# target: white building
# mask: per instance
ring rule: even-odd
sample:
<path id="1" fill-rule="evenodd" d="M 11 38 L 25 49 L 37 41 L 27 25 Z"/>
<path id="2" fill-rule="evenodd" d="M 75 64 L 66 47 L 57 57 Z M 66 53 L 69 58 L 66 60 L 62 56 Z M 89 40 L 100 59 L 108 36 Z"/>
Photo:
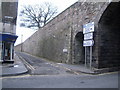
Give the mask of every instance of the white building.
<path id="1" fill-rule="evenodd" d="M 18 36 L 16 36 L 16 26 L 17 12 L 18 4 L 17 0 L 7 0 L 7 2 L 4 0 L 0 0 L 0 62 L 5 63 L 13 63 L 14 61 L 13 62 L 14 54 L 14 44 Z"/>

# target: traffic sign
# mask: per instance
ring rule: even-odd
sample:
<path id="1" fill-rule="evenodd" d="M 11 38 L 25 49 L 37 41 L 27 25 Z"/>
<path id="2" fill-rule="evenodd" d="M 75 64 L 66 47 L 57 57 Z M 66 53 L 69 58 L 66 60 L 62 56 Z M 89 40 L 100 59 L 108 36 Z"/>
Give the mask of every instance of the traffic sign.
<path id="1" fill-rule="evenodd" d="M 83 34 L 90 33 L 90 32 L 94 32 L 94 22 L 93 22 L 83 25 Z"/>
<path id="2" fill-rule="evenodd" d="M 87 41 L 83 41 L 83 46 L 93 46 L 94 42 L 93 40 L 85 40 Z"/>
<path id="3" fill-rule="evenodd" d="M 84 34 L 84 40 L 93 39 L 93 33 L 86 33 L 88 34 Z"/>
<path id="4" fill-rule="evenodd" d="M 87 54 L 86 47 L 90 46 L 90 69 L 92 65 L 92 46 L 94 45 L 94 41 L 92 40 L 93 38 L 94 26 L 94 22 L 93 22 L 83 25 L 83 30 L 84 38 L 83 45 L 85 48 L 85 67 L 87 63 L 86 57 L 87 59 Z"/>

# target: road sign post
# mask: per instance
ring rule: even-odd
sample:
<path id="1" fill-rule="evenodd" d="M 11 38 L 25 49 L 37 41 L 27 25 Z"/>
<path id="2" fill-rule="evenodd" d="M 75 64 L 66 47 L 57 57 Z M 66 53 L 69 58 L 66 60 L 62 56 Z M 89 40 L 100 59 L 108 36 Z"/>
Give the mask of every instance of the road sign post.
<path id="1" fill-rule="evenodd" d="M 86 61 L 86 46 L 85 48 L 85 68 L 87 64 Z"/>
<path id="2" fill-rule="evenodd" d="M 92 67 L 92 46 L 90 46 L 90 70 Z"/>
<path id="3" fill-rule="evenodd" d="M 86 40 L 84 41 L 83 42 L 83 46 L 86 46 L 84 47 L 89 46 L 93 46 L 94 42 L 93 40 Z"/>
<path id="4" fill-rule="evenodd" d="M 92 66 L 92 47 L 94 44 L 93 36 L 94 28 L 94 22 L 93 22 L 83 25 L 83 30 L 84 38 L 83 45 L 85 48 L 85 68 L 87 65 L 87 51 L 86 47 L 90 47 L 90 65 L 89 65 L 91 70 Z"/>
<path id="5" fill-rule="evenodd" d="M 84 34 L 84 40 L 93 39 L 93 32 L 91 33 Z"/>

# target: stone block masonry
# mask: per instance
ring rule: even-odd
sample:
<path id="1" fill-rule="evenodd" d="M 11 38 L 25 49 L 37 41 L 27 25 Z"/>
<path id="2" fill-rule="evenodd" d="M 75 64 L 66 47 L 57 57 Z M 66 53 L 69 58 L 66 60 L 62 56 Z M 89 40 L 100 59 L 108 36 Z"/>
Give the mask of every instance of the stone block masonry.
<path id="1" fill-rule="evenodd" d="M 113 43 L 120 44 L 116 41 L 118 41 L 119 35 L 118 34 L 112 34 L 110 33 L 114 31 L 113 30 L 114 25 L 116 25 L 116 33 L 117 33 L 119 28 L 118 19 L 115 19 L 119 17 L 120 13 L 117 13 L 117 10 L 120 10 L 119 5 L 119 1 L 118 3 L 100 2 L 95 3 L 91 2 L 76 2 L 64 11 L 58 15 L 47 24 L 35 33 L 22 44 L 21 43 L 22 47 L 23 52 L 24 52 L 37 56 L 49 59 L 50 60 L 63 63 L 78 64 L 84 64 L 84 56 L 83 37 L 82 31 L 83 29 L 83 25 L 90 22 L 94 22 L 95 23 L 95 27 L 94 38 L 95 43 L 93 47 L 93 53 L 92 57 L 93 59 L 92 63 L 92 67 L 97 68 L 103 68 L 112 67 L 116 66 L 119 61 L 119 56 L 120 54 L 117 49 Z M 118 17 L 114 17 L 111 15 L 105 14 L 110 12 L 112 13 L 116 13 Z M 16 45 L 16 50 L 20 51 L 21 47 L 19 44 L 17 47 Z M 111 20 L 113 18 L 110 25 L 107 20 Z M 89 58 L 88 56 L 87 64 L 89 65 Z M 115 50 L 114 55 L 111 51 Z M 89 46 L 86 51 L 89 52 Z M 111 35 L 114 37 L 111 39 Z M 117 37 L 115 38 L 114 38 L 115 35 Z"/>

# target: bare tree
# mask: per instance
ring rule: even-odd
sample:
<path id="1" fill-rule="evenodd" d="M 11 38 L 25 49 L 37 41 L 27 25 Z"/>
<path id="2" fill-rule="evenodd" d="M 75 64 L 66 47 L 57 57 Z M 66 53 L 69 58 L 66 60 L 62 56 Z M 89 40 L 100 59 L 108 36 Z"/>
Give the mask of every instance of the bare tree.
<path id="1" fill-rule="evenodd" d="M 21 26 L 26 26 L 24 27 L 32 28 L 33 26 L 33 28 L 37 27 L 38 29 L 42 27 L 47 23 L 54 17 L 55 17 L 55 16 L 57 13 L 57 7 L 53 6 L 51 3 L 45 2 L 47 3 L 43 3 L 42 5 L 33 5 L 35 6 L 32 5 L 24 6 L 23 9 L 22 9 L 20 14 L 22 23 L 21 22 Z"/>

